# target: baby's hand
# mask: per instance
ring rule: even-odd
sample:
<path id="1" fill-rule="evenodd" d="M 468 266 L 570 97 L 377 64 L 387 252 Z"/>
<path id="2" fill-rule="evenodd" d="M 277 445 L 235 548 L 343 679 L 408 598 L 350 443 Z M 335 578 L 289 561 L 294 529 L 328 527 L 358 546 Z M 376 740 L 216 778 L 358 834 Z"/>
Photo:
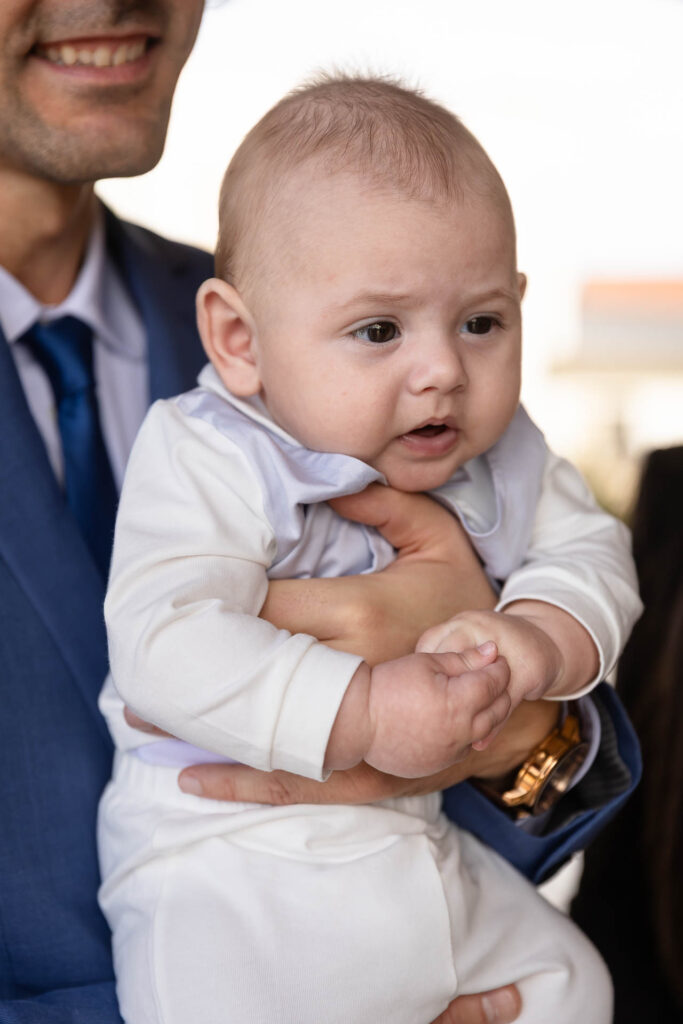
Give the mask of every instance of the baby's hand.
<path id="1" fill-rule="evenodd" d="M 524 699 L 530 700 L 539 699 L 559 684 L 562 678 L 564 663 L 560 649 L 548 633 L 538 624 L 523 616 L 506 612 L 471 611 L 457 615 L 446 622 L 426 631 L 418 641 L 417 650 L 424 652 L 457 651 L 482 644 L 486 641 L 493 641 L 508 661 L 510 669 L 510 695 L 513 709 Z"/>
<path id="2" fill-rule="evenodd" d="M 431 774 L 457 762 L 465 756 L 473 743 L 482 742 L 505 721 L 510 711 L 508 688 L 510 674 L 506 660 L 498 656 L 495 644 L 487 643 L 482 648 L 437 654 L 420 653 L 377 665 L 371 671 L 368 699 L 370 738 L 363 760 L 380 771 L 407 778 L 416 778 Z"/>

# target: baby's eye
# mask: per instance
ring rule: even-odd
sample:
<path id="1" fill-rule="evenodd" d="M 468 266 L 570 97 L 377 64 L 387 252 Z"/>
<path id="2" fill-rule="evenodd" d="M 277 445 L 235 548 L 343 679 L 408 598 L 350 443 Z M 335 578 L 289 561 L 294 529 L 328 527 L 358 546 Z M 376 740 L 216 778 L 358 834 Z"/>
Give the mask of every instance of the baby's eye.
<path id="1" fill-rule="evenodd" d="M 377 344 L 385 344 L 394 340 L 398 337 L 398 329 L 397 325 L 389 321 L 378 321 L 363 326 L 354 330 L 351 334 L 361 340 Z"/>
<path id="2" fill-rule="evenodd" d="M 492 316 L 476 316 L 471 318 L 465 323 L 464 328 L 466 332 L 475 335 L 484 335 L 489 333 L 497 326 L 499 326 L 498 321 Z"/>

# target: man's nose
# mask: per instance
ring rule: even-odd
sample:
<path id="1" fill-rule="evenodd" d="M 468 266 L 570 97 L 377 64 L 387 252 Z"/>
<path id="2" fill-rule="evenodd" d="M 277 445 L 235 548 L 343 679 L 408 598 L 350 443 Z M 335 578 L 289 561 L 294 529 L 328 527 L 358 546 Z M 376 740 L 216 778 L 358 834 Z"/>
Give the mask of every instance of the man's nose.
<path id="1" fill-rule="evenodd" d="M 409 389 L 415 393 L 431 390 L 447 393 L 454 390 L 462 390 L 466 387 L 468 380 L 465 366 L 460 352 L 457 338 L 440 333 L 422 341 L 416 348 L 409 378 Z"/>

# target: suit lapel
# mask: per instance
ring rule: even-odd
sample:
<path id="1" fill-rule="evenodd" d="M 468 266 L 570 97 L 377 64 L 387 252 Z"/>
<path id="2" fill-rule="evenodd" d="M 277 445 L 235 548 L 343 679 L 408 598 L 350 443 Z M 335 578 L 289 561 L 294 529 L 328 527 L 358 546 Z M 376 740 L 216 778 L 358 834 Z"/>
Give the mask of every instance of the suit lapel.
<path id="1" fill-rule="evenodd" d="M 99 687 L 107 672 L 106 639 L 102 610 L 104 586 L 72 516 L 65 504 L 25 398 L 9 347 L 0 333 L 0 554 L 39 614 L 71 672 L 87 705 L 95 712 Z M 140 228 L 122 223 L 106 210 L 107 247 L 133 297 L 145 325 L 149 349 L 151 400 L 190 388 L 203 361 L 194 323 L 194 293 L 201 280 L 210 273 L 211 258 L 190 248 L 171 244 Z M 98 725 L 106 735 L 105 725 L 97 713 Z"/>
<path id="2" fill-rule="evenodd" d="M 211 272 L 211 257 L 194 249 L 164 240 L 137 226 L 121 222 L 109 211 L 105 211 L 108 249 L 143 319 L 147 336 L 150 378 L 150 401 L 171 396 L 191 387 L 205 359 L 202 352 L 196 329 L 194 295 L 199 285 Z"/>
<path id="3" fill-rule="evenodd" d="M 102 613 L 103 589 L 102 581 L 72 516 L 65 504 L 47 457 L 44 445 L 30 413 L 9 347 L 0 331 L 0 531 L 0 553 L 38 612 L 71 671 L 88 706 L 95 711 L 97 690 L 92 680 L 103 680 L 106 670 L 106 641 Z"/>

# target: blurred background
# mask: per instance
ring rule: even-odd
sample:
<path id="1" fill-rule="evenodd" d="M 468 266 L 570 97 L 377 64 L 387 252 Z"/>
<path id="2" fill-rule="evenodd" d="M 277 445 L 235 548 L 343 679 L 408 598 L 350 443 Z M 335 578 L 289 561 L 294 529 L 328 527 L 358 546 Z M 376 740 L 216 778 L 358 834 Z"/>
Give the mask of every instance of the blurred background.
<path id="1" fill-rule="evenodd" d="M 182 76 L 176 96 L 166 153 L 158 167 L 143 178 L 103 182 L 99 193 L 123 215 L 167 235 L 212 249 L 215 241 L 217 194 L 223 170 L 245 132 L 282 94 L 319 68 L 395 74 L 455 111 L 483 143 L 506 181 L 517 217 L 520 269 L 527 273 L 523 400 L 555 449 L 580 464 L 602 502 L 620 514 L 627 514 L 642 454 L 650 448 L 683 442 L 683 219 L 679 197 L 683 180 L 683 0 L 577 0 L 563 5 L 542 0 L 239 0 L 209 1 L 197 45 Z"/>

